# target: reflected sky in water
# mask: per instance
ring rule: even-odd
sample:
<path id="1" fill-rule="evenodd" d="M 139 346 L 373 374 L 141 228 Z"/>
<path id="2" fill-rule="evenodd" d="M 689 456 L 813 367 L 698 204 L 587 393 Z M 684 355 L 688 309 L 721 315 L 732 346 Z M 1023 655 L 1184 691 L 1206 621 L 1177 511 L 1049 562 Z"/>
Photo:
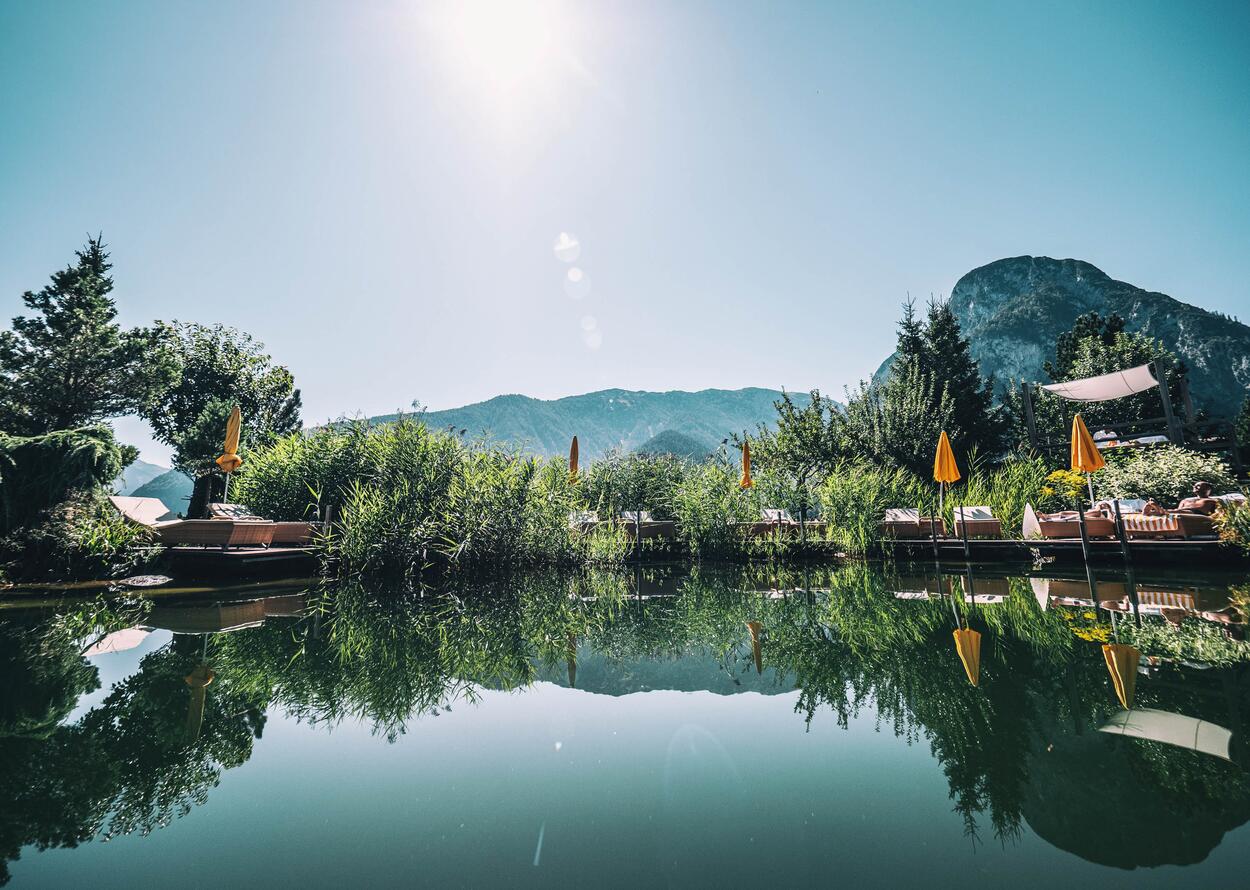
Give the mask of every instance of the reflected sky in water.
<path id="1" fill-rule="evenodd" d="M 1225 617 L 1229 579 L 1100 579 L 1098 594 L 1078 604 L 1081 579 L 1050 578 L 1056 597 L 1040 609 L 1038 580 L 850 566 L 833 569 L 624 573 L 520 578 L 483 586 L 405 594 L 352 585 L 258 591 L 242 600 L 164 597 L 105 606 L 76 602 L 4 612 L 0 712 L 0 845 L 16 886 L 131 886 L 163 873 L 189 886 L 235 883 L 483 886 L 817 884 L 966 886 L 967 878 L 1029 886 L 1096 879 L 1114 885 L 1235 886 L 1250 850 L 1250 795 L 1243 724 L 1250 702 L 1243 644 Z M 1122 713 L 1099 647 L 1108 634 L 1142 649 L 1132 714 L 1149 732 L 1156 711 L 1231 731 L 1226 760 L 1177 735 L 1153 740 L 1098 731 Z M 951 638 L 956 624 L 982 633 L 978 685 L 972 686 Z M 153 631 L 112 637 L 135 647 L 83 658 L 90 645 L 133 626 Z M 1184 614 L 1152 614 L 1138 588 L 1173 594 L 1167 606 Z M 758 625 L 758 670 L 750 625 Z"/>

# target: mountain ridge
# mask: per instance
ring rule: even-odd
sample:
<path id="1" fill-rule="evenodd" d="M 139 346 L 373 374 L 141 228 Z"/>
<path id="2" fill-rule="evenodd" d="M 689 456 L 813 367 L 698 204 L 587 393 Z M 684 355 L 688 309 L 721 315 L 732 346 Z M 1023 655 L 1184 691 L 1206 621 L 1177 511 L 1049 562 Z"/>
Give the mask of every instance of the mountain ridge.
<path id="1" fill-rule="evenodd" d="M 951 307 L 984 374 L 994 376 L 998 389 L 1021 381 L 1047 382 L 1042 364 L 1053 357 L 1057 335 L 1070 329 L 1078 316 L 1094 310 L 1102 315 L 1117 314 L 1126 320 L 1126 330 L 1157 338 L 1188 366 L 1194 403 L 1218 415 L 1234 415 L 1250 388 L 1250 328 L 1236 319 L 1115 279 L 1085 260 L 1030 256 L 1003 258 L 971 270 L 958 280 L 950 295 Z M 873 380 L 880 380 L 894 358 L 891 354 L 877 370 Z"/>
<path id="2" fill-rule="evenodd" d="M 531 454 L 552 455 L 566 454 L 573 434 L 578 436 L 582 454 L 593 459 L 611 450 L 633 451 L 661 433 L 672 430 L 699 442 L 718 442 L 734 432 L 756 428 L 759 423 L 771 425 L 776 417 L 774 402 L 784 395 L 780 390 L 750 387 L 734 390 L 711 388 L 697 391 L 671 390 L 660 392 L 614 388 L 548 400 L 516 394 L 505 394 L 458 408 L 424 412 L 415 415 L 433 429 L 466 430 L 466 435 L 514 445 Z M 398 414 L 369 417 L 371 424 L 395 421 Z"/>

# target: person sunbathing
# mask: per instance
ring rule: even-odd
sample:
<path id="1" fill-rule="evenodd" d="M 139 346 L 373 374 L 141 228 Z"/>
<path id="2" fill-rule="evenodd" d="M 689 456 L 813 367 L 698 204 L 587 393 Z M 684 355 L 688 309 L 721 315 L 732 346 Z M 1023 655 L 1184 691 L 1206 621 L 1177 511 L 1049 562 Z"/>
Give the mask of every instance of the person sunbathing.
<path id="1" fill-rule="evenodd" d="M 1221 501 L 1212 497 L 1213 487 L 1210 483 L 1203 481 L 1194 483 L 1193 490 L 1194 496 L 1181 500 L 1175 510 L 1169 512 L 1181 512 L 1196 513 L 1209 516 L 1214 514 L 1222 505 Z"/>

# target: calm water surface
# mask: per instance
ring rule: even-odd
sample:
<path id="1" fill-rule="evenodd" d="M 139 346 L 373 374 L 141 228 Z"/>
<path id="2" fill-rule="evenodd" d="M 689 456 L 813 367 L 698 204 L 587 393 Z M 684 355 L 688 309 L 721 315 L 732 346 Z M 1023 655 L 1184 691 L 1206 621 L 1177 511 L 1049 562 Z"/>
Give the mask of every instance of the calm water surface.
<path id="1" fill-rule="evenodd" d="M 1244 727 L 1250 708 L 1249 653 L 1229 609 L 1229 578 L 1099 578 L 1015 578 L 850 566 L 830 569 L 525 577 L 487 587 L 405 594 L 361 586 L 284 586 L 107 601 L 67 598 L 0 610 L 0 844 L 1 876 L 22 887 L 410 885 L 471 886 L 966 886 L 1080 884 L 1233 887 L 1250 883 L 1250 789 Z M 1143 653 L 1126 718 L 1100 648 L 1109 639 Z M 951 632 L 958 626 L 980 632 L 979 660 L 961 659 Z"/>

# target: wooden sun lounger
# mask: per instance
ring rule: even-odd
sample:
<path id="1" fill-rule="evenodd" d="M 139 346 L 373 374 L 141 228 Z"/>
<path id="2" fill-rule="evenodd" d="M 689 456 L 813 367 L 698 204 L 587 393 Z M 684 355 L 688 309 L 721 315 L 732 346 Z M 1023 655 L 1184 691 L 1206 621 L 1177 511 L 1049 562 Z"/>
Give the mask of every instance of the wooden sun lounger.
<path id="1" fill-rule="evenodd" d="M 267 547 L 273 542 L 275 523 L 262 520 L 239 521 L 216 519 L 201 520 L 182 520 L 155 526 L 154 531 L 158 540 L 167 546 L 244 547 Z"/>
<path id="2" fill-rule="evenodd" d="M 1064 518 L 1051 517 L 1045 514 L 1038 514 L 1037 519 L 1042 537 L 1049 539 L 1077 539 L 1081 538 L 1080 521 L 1078 517 Z M 1099 517 L 1093 518 L 1087 517 L 1085 521 L 1087 535 L 1091 539 L 1116 538 L 1115 524 L 1113 520 Z"/>
<path id="3" fill-rule="evenodd" d="M 271 542 L 273 545 L 294 546 L 305 546 L 312 543 L 313 537 L 321 527 L 321 523 L 302 521 L 281 521 L 273 523 L 274 530 Z"/>
<path id="4" fill-rule="evenodd" d="M 993 516 L 990 507 L 956 507 L 954 511 L 954 518 L 955 536 L 962 538 L 966 532 L 967 538 L 1002 538 L 1002 528 L 1000 520 Z"/>
<path id="5" fill-rule="evenodd" d="M 1133 514 L 1123 517 L 1124 527 L 1129 540 L 1169 539 L 1167 538 L 1189 539 L 1215 538 L 1217 534 L 1212 518 L 1203 514 L 1178 512 L 1160 516 L 1149 516 L 1142 514 Z"/>
<path id="6" fill-rule="evenodd" d="M 939 537 L 946 537 L 946 521 L 940 519 L 934 523 L 929 516 L 921 516 L 919 510 L 885 510 L 885 518 L 880 524 L 881 534 L 901 540 L 921 540 L 933 536 L 935 527 Z M 904 518 L 899 514 L 912 514 Z"/>

